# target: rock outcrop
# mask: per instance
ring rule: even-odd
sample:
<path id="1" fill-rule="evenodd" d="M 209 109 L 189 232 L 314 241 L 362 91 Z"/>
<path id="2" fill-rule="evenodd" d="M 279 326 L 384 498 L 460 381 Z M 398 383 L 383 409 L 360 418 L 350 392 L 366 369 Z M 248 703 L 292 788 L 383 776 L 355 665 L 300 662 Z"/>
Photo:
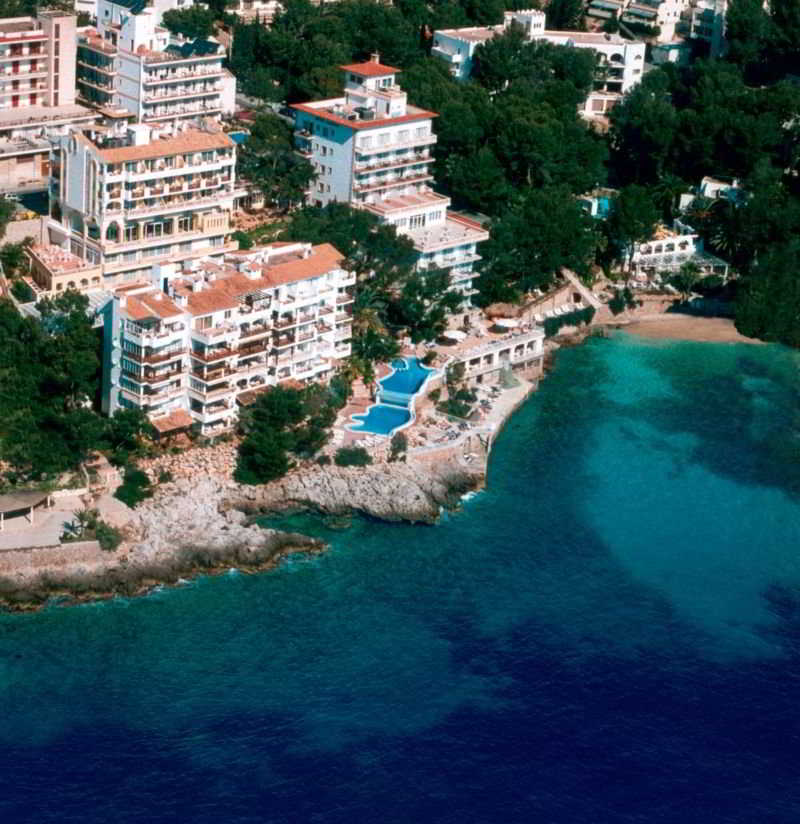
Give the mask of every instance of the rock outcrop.
<path id="1" fill-rule="evenodd" d="M 388 521 L 406 521 L 414 523 L 432 523 L 437 520 L 442 509 L 455 506 L 463 493 L 481 487 L 484 474 L 470 471 L 451 463 L 435 469 L 430 467 L 396 463 L 362 467 L 328 467 L 292 474 L 278 481 L 262 486 L 237 486 L 225 491 L 225 508 L 234 508 L 248 513 L 275 512 L 304 508 L 330 514 L 340 514 L 355 511 Z"/>

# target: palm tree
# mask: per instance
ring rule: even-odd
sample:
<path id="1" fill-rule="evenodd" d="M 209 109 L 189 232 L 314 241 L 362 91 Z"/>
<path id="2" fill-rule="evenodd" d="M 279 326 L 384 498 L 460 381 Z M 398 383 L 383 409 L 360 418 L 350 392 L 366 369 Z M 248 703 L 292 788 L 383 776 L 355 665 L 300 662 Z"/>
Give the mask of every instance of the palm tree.
<path id="1" fill-rule="evenodd" d="M 661 211 L 664 218 L 670 221 L 674 219 L 677 209 L 680 196 L 687 191 L 687 185 L 680 177 L 668 172 L 662 175 L 658 183 L 653 186 L 653 199 Z"/>

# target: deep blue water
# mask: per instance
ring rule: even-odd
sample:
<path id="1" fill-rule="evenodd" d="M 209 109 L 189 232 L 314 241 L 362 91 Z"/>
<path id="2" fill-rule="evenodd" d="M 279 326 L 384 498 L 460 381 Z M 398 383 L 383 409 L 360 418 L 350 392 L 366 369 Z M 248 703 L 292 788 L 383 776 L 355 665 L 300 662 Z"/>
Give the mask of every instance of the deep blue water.
<path id="1" fill-rule="evenodd" d="M 329 537 L 334 550 L 312 561 L 295 560 L 271 575 L 222 577 L 138 599 L 0 619 L 0 822 L 190 821 L 195 822 L 539 822 L 581 824 L 688 822 L 794 824 L 800 820 L 800 471 L 797 428 L 800 391 L 797 355 L 778 348 L 642 342 L 622 337 L 560 352 L 556 371 L 507 427 L 494 448 L 489 488 L 434 528 L 356 521 L 341 532 L 304 515 L 286 520 Z"/>

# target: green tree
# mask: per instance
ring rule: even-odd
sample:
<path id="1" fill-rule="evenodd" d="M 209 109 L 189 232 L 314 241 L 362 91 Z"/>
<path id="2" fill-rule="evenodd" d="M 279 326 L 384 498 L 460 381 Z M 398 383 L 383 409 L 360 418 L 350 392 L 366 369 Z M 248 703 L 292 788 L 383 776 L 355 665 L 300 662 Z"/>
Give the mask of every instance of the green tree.
<path id="1" fill-rule="evenodd" d="M 632 184 L 621 189 L 618 197 L 614 199 L 608 221 L 609 238 L 619 260 L 623 260 L 627 253 L 629 265 L 634 251 L 634 245 L 649 239 L 652 235 L 658 218 L 658 211 L 648 190 L 636 184 Z"/>
<path id="2" fill-rule="evenodd" d="M 245 144 L 239 149 L 237 157 L 237 172 L 244 180 L 260 189 L 266 200 L 284 211 L 303 200 L 305 191 L 317 175 L 308 161 L 294 152 L 292 138 L 292 130 L 283 120 L 271 113 L 263 113 L 258 116 L 252 127 L 250 136 Z"/>
<path id="3" fill-rule="evenodd" d="M 576 30 L 581 28 L 583 12 L 583 4 L 581 0 L 550 0 L 546 8 L 546 27 L 550 30 Z"/>
<path id="4" fill-rule="evenodd" d="M 174 34 L 181 34 L 190 39 L 210 37 L 214 30 L 214 22 L 218 19 L 218 15 L 210 9 L 199 6 L 193 6 L 186 9 L 169 9 L 163 15 L 162 20 L 165 27 Z"/>
<path id="5" fill-rule="evenodd" d="M 769 341 L 780 342 L 793 347 L 800 347 L 800 280 L 796 274 L 797 259 L 800 254 L 800 241 L 792 239 L 773 246 L 763 255 L 744 279 L 737 296 L 735 321 L 737 329 L 743 334 Z"/>
<path id="6" fill-rule="evenodd" d="M 519 202 L 492 223 L 490 238 L 482 248 L 483 262 L 477 285 L 480 292 L 478 299 L 482 306 L 497 301 L 517 301 L 527 292 L 536 287 L 548 288 L 563 268 L 568 268 L 582 275 L 587 275 L 597 242 L 596 229 L 591 218 L 586 215 L 568 189 L 562 186 L 527 190 Z"/>

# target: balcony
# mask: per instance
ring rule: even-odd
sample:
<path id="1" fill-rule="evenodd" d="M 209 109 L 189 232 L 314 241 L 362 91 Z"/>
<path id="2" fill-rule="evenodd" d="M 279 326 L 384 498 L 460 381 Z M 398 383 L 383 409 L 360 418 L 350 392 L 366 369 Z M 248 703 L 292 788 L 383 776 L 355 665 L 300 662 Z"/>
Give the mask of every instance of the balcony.
<path id="1" fill-rule="evenodd" d="M 337 306 L 348 304 L 354 302 L 354 296 L 346 293 L 337 295 L 336 300 Z"/>
<path id="2" fill-rule="evenodd" d="M 230 343 L 239 331 L 238 327 L 234 324 L 229 323 L 223 325 L 206 329 L 192 329 L 192 337 L 209 346 L 225 342 Z"/>
<path id="3" fill-rule="evenodd" d="M 416 154 L 406 158 L 398 158 L 377 162 L 357 163 L 354 167 L 355 174 L 361 174 L 376 171 L 385 171 L 434 161 L 430 154 Z"/>
<path id="4" fill-rule="evenodd" d="M 123 351 L 124 357 L 129 358 L 140 363 L 145 363 L 149 364 L 162 363 L 180 357 L 186 353 L 185 347 L 164 352 L 153 352 L 137 353 L 130 351 Z"/>
<path id="5" fill-rule="evenodd" d="M 434 133 L 423 137 L 419 137 L 411 139 L 407 141 L 393 143 L 385 145 L 379 145 L 366 147 L 362 145 L 356 146 L 355 151 L 359 154 L 374 154 L 393 151 L 400 149 L 419 146 L 431 146 L 437 142 L 437 137 Z"/>
<path id="6" fill-rule="evenodd" d="M 379 190 L 400 187 L 410 184 L 424 182 L 433 180 L 433 175 L 427 172 L 422 174 L 398 176 L 378 182 L 373 181 L 369 182 L 353 184 L 353 190 L 357 192 L 364 193 Z"/>
<path id="7" fill-rule="evenodd" d="M 237 353 L 234 349 L 226 347 L 219 348 L 200 350 L 193 349 L 190 353 L 192 357 L 207 363 L 221 360 L 232 356 Z"/>

